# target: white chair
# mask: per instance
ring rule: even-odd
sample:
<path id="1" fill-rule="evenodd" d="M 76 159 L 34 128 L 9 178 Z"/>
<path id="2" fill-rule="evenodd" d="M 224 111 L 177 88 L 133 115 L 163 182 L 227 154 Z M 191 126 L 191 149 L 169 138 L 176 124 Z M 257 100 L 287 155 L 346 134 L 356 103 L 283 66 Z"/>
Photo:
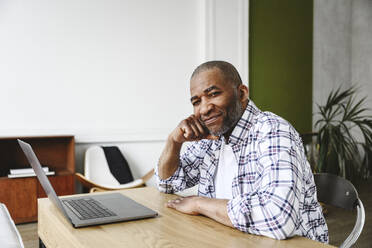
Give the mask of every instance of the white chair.
<path id="1" fill-rule="evenodd" d="M 111 174 L 109 166 L 107 162 L 103 148 L 99 146 L 93 146 L 88 148 L 85 154 L 84 175 L 80 173 L 75 173 L 78 180 L 86 187 L 90 189 L 90 192 L 101 191 L 126 189 L 144 186 L 149 179 L 154 175 L 154 170 L 152 169 L 142 177 L 131 182 L 124 184 L 120 184 L 116 178 Z"/>
<path id="2" fill-rule="evenodd" d="M 0 203 L 0 246 L 3 248 L 24 248 L 24 245 L 21 237 L 8 211 L 6 206 L 4 204 Z"/>

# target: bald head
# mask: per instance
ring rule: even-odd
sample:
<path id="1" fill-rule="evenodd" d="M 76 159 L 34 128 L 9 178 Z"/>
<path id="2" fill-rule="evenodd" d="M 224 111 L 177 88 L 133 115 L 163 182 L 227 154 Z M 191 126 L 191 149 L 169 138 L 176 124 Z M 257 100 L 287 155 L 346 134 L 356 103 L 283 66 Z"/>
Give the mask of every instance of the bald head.
<path id="1" fill-rule="evenodd" d="M 191 77 L 191 80 L 197 75 L 202 72 L 208 70 L 217 69 L 221 72 L 223 76 L 225 81 L 230 83 L 235 86 L 238 86 L 242 84 L 242 81 L 240 76 L 238 72 L 235 67 L 231 64 L 227 62 L 223 61 L 210 61 L 202 64 L 197 67 L 194 71 Z"/>

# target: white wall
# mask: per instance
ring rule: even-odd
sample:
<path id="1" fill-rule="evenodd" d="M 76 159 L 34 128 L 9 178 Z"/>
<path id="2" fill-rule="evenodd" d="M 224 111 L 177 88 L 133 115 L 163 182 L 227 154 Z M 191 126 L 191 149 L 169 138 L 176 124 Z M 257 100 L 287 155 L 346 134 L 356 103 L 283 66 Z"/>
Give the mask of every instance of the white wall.
<path id="1" fill-rule="evenodd" d="M 368 96 L 367 100 L 368 106 L 371 110 L 372 108 L 372 37 L 372 0 L 358 0 L 356 1 L 352 1 L 352 9 L 351 11 L 353 20 L 351 26 L 352 24 L 351 33 L 352 31 L 351 50 L 352 55 L 351 62 L 351 69 L 352 73 L 351 78 L 351 82 L 356 83 L 362 86 L 362 96 Z"/>
<path id="2" fill-rule="evenodd" d="M 104 142 L 111 141 L 161 139 L 184 117 L 191 113 L 192 109 L 189 103 L 189 77 L 196 66 L 208 59 L 223 59 L 232 62 L 241 72 L 246 82 L 248 77 L 248 53 L 248 38 L 248 1 L 240 0 L 232 2 L 225 0 L 212 1 L 188 0 L 135 0 L 110 0 L 106 1 L 94 0 L 33 0 L 0 0 L 0 91 L 2 95 L 0 99 L 2 122 L 0 126 L 0 136 L 8 136 L 50 134 L 75 134 L 78 142 Z"/>
<path id="3" fill-rule="evenodd" d="M 182 1 L 164 0 L 158 1 L 142 0 L 132 1 L 66 0 L 60 1 L 38 0 L 31 1 L 21 0 L 11 1 L 1 1 L 0 16 L 0 72 L 2 117 L 1 132 L 17 133 L 32 130 L 41 134 L 46 130 L 72 133 L 77 135 L 112 134 L 123 132 L 138 132 L 144 129 L 167 131 L 184 115 L 190 112 L 188 101 L 184 96 L 188 94 L 188 78 L 194 67 L 202 61 L 201 30 L 201 13 L 198 1 Z"/>
<path id="4" fill-rule="evenodd" d="M 313 113 L 319 112 L 316 104 L 324 104 L 331 90 L 335 89 L 341 85 L 346 87 L 350 85 L 351 75 L 351 25 L 351 1 L 347 0 L 314 0 L 314 9 L 313 58 Z M 313 123 L 317 121 L 317 116 L 314 116 Z"/>
<path id="5" fill-rule="evenodd" d="M 248 86 L 248 77 L 249 73 L 248 68 L 248 37 L 249 25 L 248 18 L 249 0 L 236 0 L 232 1 L 224 0 L 206 0 L 205 3 L 206 12 L 205 19 L 206 31 L 205 54 L 205 60 L 220 60 L 235 61 L 234 64 L 238 70 L 244 83 Z"/>
<path id="6" fill-rule="evenodd" d="M 357 0 L 353 1 L 345 0 L 314 0 L 314 42 L 313 65 L 313 114 L 318 111 L 316 104 L 324 104 L 330 91 L 335 89 L 341 86 L 345 88 L 355 84 L 361 87 L 360 96 L 368 96 L 367 103 L 367 108 L 372 108 L 372 98 L 369 93 L 372 92 L 372 1 L 368 0 Z M 313 124 L 317 119 L 316 115 L 313 117 Z"/>
<path id="7" fill-rule="evenodd" d="M 86 148 L 91 145 L 120 145 L 128 159 L 139 171 L 134 170 L 135 176 L 141 176 L 156 164 L 168 133 L 176 126 L 181 119 L 189 115 L 192 110 L 189 100 L 189 77 L 196 66 L 206 60 L 219 59 L 226 60 L 235 65 L 240 72 L 244 82 L 248 84 L 248 0 L 106 0 L 0 0 L 0 136 L 20 136 L 74 134 L 76 139 L 76 171 L 83 172 L 83 158 Z"/>

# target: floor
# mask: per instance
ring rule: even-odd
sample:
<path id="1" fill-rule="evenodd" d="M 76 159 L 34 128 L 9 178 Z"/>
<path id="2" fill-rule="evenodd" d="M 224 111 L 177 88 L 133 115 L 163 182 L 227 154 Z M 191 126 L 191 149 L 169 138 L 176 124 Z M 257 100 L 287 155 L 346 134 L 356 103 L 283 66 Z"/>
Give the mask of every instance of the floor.
<path id="1" fill-rule="evenodd" d="M 329 230 L 330 238 L 330 244 L 337 246 L 339 246 L 347 236 L 353 228 L 355 221 L 355 213 L 348 211 L 327 206 L 328 213 L 326 214 L 326 218 Z M 372 178 L 368 183 L 364 183 L 359 189 L 359 195 L 364 205 L 366 212 L 366 216 L 364 228 L 362 233 L 354 247 L 363 248 L 372 248 Z M 22 237 L 24 242 L 25 248 L 38 248 L 37 223 L 31 223 L 27 224 L 21 224 L 17 225 Z"/>
<path id="2" fill-rule="evenodd" d="M 20 224 L 16 225 L 22 237 L 24 244 L 25 248 L 39 248 L 39 244 L 37 232 L 37 223 L 29 223 L 25 224 Z"/>

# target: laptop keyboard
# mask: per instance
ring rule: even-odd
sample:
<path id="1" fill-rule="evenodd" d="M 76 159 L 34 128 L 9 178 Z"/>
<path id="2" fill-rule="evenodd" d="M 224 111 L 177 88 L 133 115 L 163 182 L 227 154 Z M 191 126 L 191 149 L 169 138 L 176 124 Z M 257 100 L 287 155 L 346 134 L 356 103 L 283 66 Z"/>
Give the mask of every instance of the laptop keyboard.
<path id="1" fill-rule="evenodd" d="M 63 200 L 63 202 L 79 219 L 83 220 L 101 218 L 105 217 L 116 216 L 116 214 L 100 203 L 92 198 L 84 198 L 80 199 L 75 199 Z"/>

